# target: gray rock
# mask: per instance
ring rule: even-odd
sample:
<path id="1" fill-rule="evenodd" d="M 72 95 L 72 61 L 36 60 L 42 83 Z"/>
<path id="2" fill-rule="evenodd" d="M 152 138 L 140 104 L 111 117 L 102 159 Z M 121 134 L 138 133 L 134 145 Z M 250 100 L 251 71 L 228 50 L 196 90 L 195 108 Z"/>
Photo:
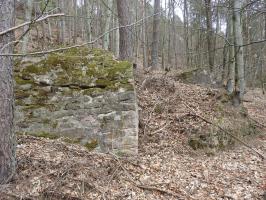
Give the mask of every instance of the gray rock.
<path id="1" fill-rule="evenodd" d="M 25 85 L 20 85 L 17 87 L 21 90 L 26 91 L 31 89 L 32 88 L 32 84 L 23 84 Z"/>

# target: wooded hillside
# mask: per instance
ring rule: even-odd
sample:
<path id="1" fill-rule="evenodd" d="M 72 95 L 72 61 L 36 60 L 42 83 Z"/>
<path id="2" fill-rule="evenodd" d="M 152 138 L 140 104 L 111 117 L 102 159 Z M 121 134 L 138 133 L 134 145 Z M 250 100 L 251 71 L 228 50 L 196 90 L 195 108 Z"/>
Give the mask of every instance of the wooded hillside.
<path id="1" fill-rule="evenodd" d="M 266 133 L 266 0 L 0 0 L 0 200 L 27 199 L 81 200 L 92 199 L 203 199 L 266 199 L 265 169 Z"/>

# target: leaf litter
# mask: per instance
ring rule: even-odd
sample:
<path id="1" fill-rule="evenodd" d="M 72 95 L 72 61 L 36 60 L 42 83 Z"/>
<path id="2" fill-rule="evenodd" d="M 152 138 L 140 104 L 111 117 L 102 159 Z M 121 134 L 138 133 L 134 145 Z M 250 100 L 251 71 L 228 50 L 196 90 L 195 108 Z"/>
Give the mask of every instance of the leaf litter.
<path id="1" fill-rule="evenodd" d="M 137 90 L 140 113 L 139 155 L 129 157 L 120 157 L 111 153 L 104 154 L 97 152 L 91 152 L 79 145 L 65 143 L 63 139 L 50 140 L 45 138 L 38 138 L 31 136 L 18 136 L 17 158 L 18 162 L 17 172 L 11 182 L 0 187 L 0 200 L 19 199 L 55 199 L 72 200 L 95 199 L 139 199 L 143 200 L 178 199 L 247 199 L 263 199 L 263 195 L 266 189 L 265 162 L 244 146 L 238 144 L 223 151 L 207 153 L 202 150 L 193 150 L 188 144 L 188 135 L 195 129 L 205 130 L 209 125 L 195 117 L 188 115 L 188 109 L 186 105 L 211 120 L 215 120 L 220 114 L 211 109 L 220 90 L 212 89 L 195 85 L 183 84 L 163 74 L 159 74 L 156 79 L 152 78 L 150 85 L 142 82 L 149 79 L 149 75 L 136 79 Z M 251 94 L 252 102 L 245 104 L 251 116 L 255 117 L 261 124 L 265 123 L 266 103 L 265 98 L 257 93 L 255 97 Z M 248 142 L 261 153 L 265 153 L 266 147 L 266 136 L 262 134 L 254 137 Z"/>

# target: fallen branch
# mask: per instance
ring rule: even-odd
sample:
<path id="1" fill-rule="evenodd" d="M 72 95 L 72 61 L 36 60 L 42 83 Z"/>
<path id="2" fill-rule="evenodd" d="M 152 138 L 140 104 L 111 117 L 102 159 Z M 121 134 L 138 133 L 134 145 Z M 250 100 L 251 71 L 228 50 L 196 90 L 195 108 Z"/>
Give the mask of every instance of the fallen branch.
<path id="1" fill-rule="evenodd" d="M 151 135 L 157 134 L 158 133 L 165 129 L 166 127 L 170 125 L 171 122 L 166 123 L 162 128 L 161 128 L 151 133 Z"/>
<path id="2" fill-rule="evenodd" d="M 171 191 L 162 189 L 160 188 L 155 187 L 146 185 L 134 185 L 137 186 L 139 188 L 152 191 L 155 191 L 165 194 L 172 196 L 178 199 L 182 199 L 179 195 Z"/>
<path id="3" fill-rule="evenodd" d="M 263 124 L 259 122 L 253 118 L 249 116 L 247 117 L 254 122 L 260 126 L 258 127 L 264 128 L 265 130 L 266 126 L 266 125 Z"/>
<path id="4" fill-rule="evenodd" d="M 234 139 L 242 144 L 254 152 L 260 157 L 264 160 L 265 159 L 264 155 L 263 155 L 252 147 L 245 142 L 240 139 L 226 130 L 220 126 L 216 124 L 215 124 L 212 122 L 199 115 L 189 106 L 185 103 L 183 103 L 187 106 L 185 107 L 188 107 L 191 112 L 194 112 L 189 114 L 200 119 L 208 124 L 212 125 L 218 128 L 225 133 L 230 136 Z"/>

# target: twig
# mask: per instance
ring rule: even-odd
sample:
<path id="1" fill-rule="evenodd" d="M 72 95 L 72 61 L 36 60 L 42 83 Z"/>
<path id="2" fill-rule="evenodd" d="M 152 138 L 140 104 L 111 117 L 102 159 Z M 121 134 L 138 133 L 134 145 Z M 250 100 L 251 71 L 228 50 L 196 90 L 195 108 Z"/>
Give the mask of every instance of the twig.
<path id="1" fill-rule="evenodd" d="M 263 124 L 259 122 L 253 118 L 249 116 L 247 116 L 248 118 L 259 125 L 260 127 L 265 129 L 266 127 L 266 125 Z"/>
<path id="2" fill-rule="evenodd" d="M 107 186 L 103 192 L 102 191 L 102 196 L 104 200 L 107 199 L 105 197 L 105 193 L 108 191 L 110 183 L 113 179 L 115 175 L 116 175 L 118 171 L 121 167 L 122 163 L 119 163 L 119 165 L 112 174 L 109 180 L 108 181 Z"/>
<path id="3" fill-rule="evenodd" d="M 182 199 L 179 195 L 171 191 L 167 190 L 166 190 L 152 186 L 142 185 L 136 185 L 137 187 L 143 189 L 153 191 L 157 191 L 161 193 L 169 195 L 177 198 L 178 199 Z"/>
<path id="4" fill-rule="evenodd" d="M 245 142 L 240 139 L 226 130 L 220 126 L 206 119 L 200 115 L 197 114 L 190 106 L 185 103 L 184 103 L 189 109 L 189 110 L 194 113 L 190 113 L 190 115 L 198 118 L 207 123 L 217 127 L 218 128 L 222 131 L 230 136 L 234 139 L 241 143 L 248 148 L 254 152 L 260 157 L 264 160 L 265 159 L 264 155 L 263 155 L 252 147 Z"/>
<path id="5" fill-rule="evenodd" d="M 163 130 L 168 126 L 169 126 L 171 122 L 166 123 L 162 128 L 161 128 L 151 133 L 151 135 L 155 134 L 162 131 Z"/>

